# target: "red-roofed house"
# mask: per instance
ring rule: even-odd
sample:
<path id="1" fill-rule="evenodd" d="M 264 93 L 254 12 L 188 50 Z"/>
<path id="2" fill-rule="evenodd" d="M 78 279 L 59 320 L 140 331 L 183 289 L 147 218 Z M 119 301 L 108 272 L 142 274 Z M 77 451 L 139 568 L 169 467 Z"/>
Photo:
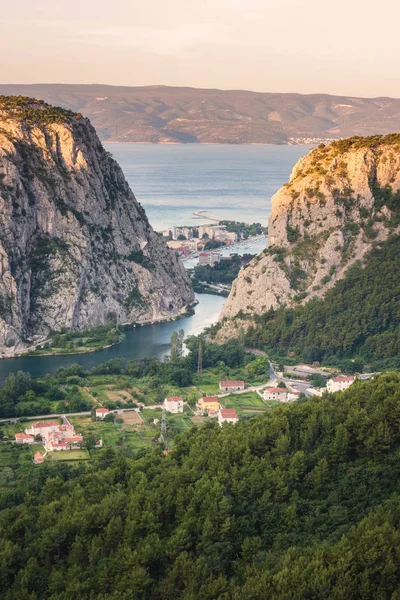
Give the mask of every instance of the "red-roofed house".
<path id="1" fill-rule="evenodd" d="M 165 398 L 164 402 L 164 406 L 167 411 L 174 414 L 183 412 L 184 404 L 183 397 L 179 396 L 174 396 L 176 397 L 169 397 Z"/>
<path id="2" fill-rule="evenodd" d="M 39 451 L 34 454 L 34 458 L 33 462 L 36 464 L 43 463 L 44 461 L 44 455 L 40 452 Z"/>
<path id="3" fill-rule="evenodd" d="M 235 409 L 224 408 L 226 409 L 221 408 L 219 411 L 218 416 L 218 422 L 221 427 L 223 423 L 230 423 L 234 424 L 238 422 L 239 420 Z"/>
<path id="4" fill-rule="evenodd" d="M 50 432 L 54 431 L 58 431 L 60 424 L 56 421 L 44 421 L 40 422 L 33 423 L 31 427 L 26 429 L 25 432 L 33 435 L 34 436 L 40 435 L 42 437 L 46 437 Z"/>
<path id="5" fill-rule="evenodd" d="M 220 381 L 219 386 L 220 391 L 231 392 L 236 391 L 240 391 L 245 389 L 245 385 L 244 381 L 228 380 L 223 380 L 225 381 Z"/>
<path id="6" fill-rule="evenodd" d="M 287 401 L 287 390 L 283 388 L 271 387 L 265 389 L 263 394 L 264 400 L 274 400 L 283 401 L 283 402 Z"/>
<path id="7" fill-rule="evenodd" d="M 214 411 L 218 411 L 220 407 L 220 405 L 217 397 L 215 396 L 212 396 L 208 397 L 204 397 L 199 400 L 197 404 L 198 408 L 203 412 L 207 412 L 208 413 Z"/>
<path id="8" fill-rule="evenodd" d="M 105 416 L 110 412 L 108 409 L 104 408 L 96 408 L 96 410 L 95 414 L 96 418 L 104 419 Z"/>
<path id="9" fill-rule="evenodd" d="M 26 434 L 27 433 L 16 433 L 15 436 L 16 443 L 21 444 L 29 444 L 34 443 L 34 436 Z"/>
<path id="10" fill-rule="evenodd" d="M 328 380 L 326 385 L 328 392 L 333 393 L 333 392 L 342 391 L 348 388 L 355 380 L 355 376 L 349 376 L 341 375 Z"/>

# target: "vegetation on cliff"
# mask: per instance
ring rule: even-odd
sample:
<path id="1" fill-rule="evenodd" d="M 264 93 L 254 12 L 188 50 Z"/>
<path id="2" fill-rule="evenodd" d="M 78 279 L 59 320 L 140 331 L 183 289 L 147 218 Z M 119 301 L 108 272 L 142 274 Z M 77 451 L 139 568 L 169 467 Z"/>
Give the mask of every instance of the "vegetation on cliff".
<path id="1" fill-rule="evenodd" d="M 246 335 L 249 344 L 267 351 L 285 354 L 292 351 L 300 360 L 313 361 L 330 360 L 337 361 L 346 358 L 359 358 L 363 362 L 372 364 L 377 368 L 400 368 L 400 288 L 398 275 L 400 270 L 400 235 L 393 235 L 387 241 L 377 244 L 371 252 L 366 255 L 363 264 L 359 260 L 349 268 L 344 278 L 336 283 L 323 298 L 313 298 L 305 304 L 290 308 L 283 307 L 250 317 L 255 320 L 255 326 L 250 327 Z M 247 317 L 243 312 L 240 317 Z"/>
<path id="2" fill-rule="evenodd" d="M 45 464 L 38 467 L 27 464 L 0 471 L 0 534 L 3 542 L 0 552 L 0 579 L 4 599 L 27 598 L 141 600 L 212 599 L 229 600 L 307 598 L 349 599 L 396 598 L 399 587 L 400 510 L 399 506 L 400 374 L 386 374 L 366 384 L 356 383 L 346 392 L 275 409 L 266 415 L 220 429 L 216 423 L 182 435 L 174 450 L 166 457 L 157 449 L 135 460 L 108 449 L 99 452 L 94 462 L 86 465 Z"/>
<path id="3" fill-rule="evenodd" d="M 50 105 L 41 100 L 24 96 L 6 96 L 2 95 L 0 98 L 0 122 L 12 118 L 23 122 L 31 126 L 37 126 L 42 127 L 49 124 L 57 123 L 61 124 L 76 119 L 82 118 L 81 114 L 76 114 L 70 110 L 55 106 Z"/>

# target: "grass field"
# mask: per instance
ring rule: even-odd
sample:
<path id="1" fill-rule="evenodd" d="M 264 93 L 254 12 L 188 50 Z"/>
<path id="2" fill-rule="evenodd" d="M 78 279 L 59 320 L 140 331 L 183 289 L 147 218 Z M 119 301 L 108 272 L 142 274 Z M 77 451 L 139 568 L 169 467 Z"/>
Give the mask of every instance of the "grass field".
<path id="1" fill-rule="evenodd" d="M 89 452 L 86 450 L 72 450 L 70 451 L 59 451 L 48 453 L 45 460 L 48 461 L 68 461 L 85 460 L 89 460 L 90 458 Z"/>

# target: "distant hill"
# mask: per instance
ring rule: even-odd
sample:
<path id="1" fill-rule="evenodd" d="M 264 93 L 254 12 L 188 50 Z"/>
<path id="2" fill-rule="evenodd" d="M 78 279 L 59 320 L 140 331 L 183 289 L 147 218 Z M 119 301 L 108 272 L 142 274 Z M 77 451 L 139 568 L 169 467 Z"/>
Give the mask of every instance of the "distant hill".
<path id="1" fill-rule="evenodd" d="M 0 94 L 21 94 L 42 99 L 49 103 L 80 112 L 89 117 L 102 140 L 125 142 L 160 143 L 272 143 L 276 144 L 301 143 L 346 137 L 354 135 L 367 135 L 400 131 L 400 99 L 384 98 L 362 98 L 314 94 L 310 95 L 269 93 L 155 86 L 141 87 L 127 87 L 100 85 L 37 84 L 33 85 L 0 85 Z"/>

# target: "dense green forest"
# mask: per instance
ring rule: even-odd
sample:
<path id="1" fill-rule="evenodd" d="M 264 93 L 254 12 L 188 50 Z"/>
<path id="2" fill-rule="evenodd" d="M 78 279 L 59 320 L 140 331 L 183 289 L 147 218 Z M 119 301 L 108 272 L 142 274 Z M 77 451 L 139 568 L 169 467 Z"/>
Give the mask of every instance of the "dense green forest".
<path id="1" fill-rule="evenodd" d="M 309 362 L 327 360 L 337 364 L 343 359 L 356 358 L 361 367 L 363 363 L 368 364 L 377 369 L 388 368 L 400 368 L 400 236 L 394 234 L 385 242 L 380 243 L 365 257 L 364 266 L 358 261 L 350 267 L 344 279 L 337 282 L 333 288 L 326 293 L 323 299 L 314 298 L 305 304 L 292 308 L 283 307 L 277 310 L 271 310 L 260 316 L 255 316 L 256 326 L 250 328 L 247 334 L 248 344 L 276 354 L 285 354 L 289 351 L 294 352 L 296 358 Z"/>
<path id="2" fill-rule="evenodd" d="M 245 422 L 220 428 L 214 423 L 182 435 L 173 451 L 166 456 L 159 450 L 152 450 L 135 459 L 109 449 L 100 450 L 93 462 L 71 466 L 59 463 L 38 465 L 12 462 L 0 472 L 0 584 L 4 600 L 76 600 L 184 600 L 347 599 L 399 599 L 400 583 L 400 471 L 399 454 L 400 432 L 400 374 L 385 374 L 368 383 L 357 382 L 345 392 L 280 407 Z M 1 446 L 1 452 L 22 453 L 26 450 L 9 444 Z"/>

